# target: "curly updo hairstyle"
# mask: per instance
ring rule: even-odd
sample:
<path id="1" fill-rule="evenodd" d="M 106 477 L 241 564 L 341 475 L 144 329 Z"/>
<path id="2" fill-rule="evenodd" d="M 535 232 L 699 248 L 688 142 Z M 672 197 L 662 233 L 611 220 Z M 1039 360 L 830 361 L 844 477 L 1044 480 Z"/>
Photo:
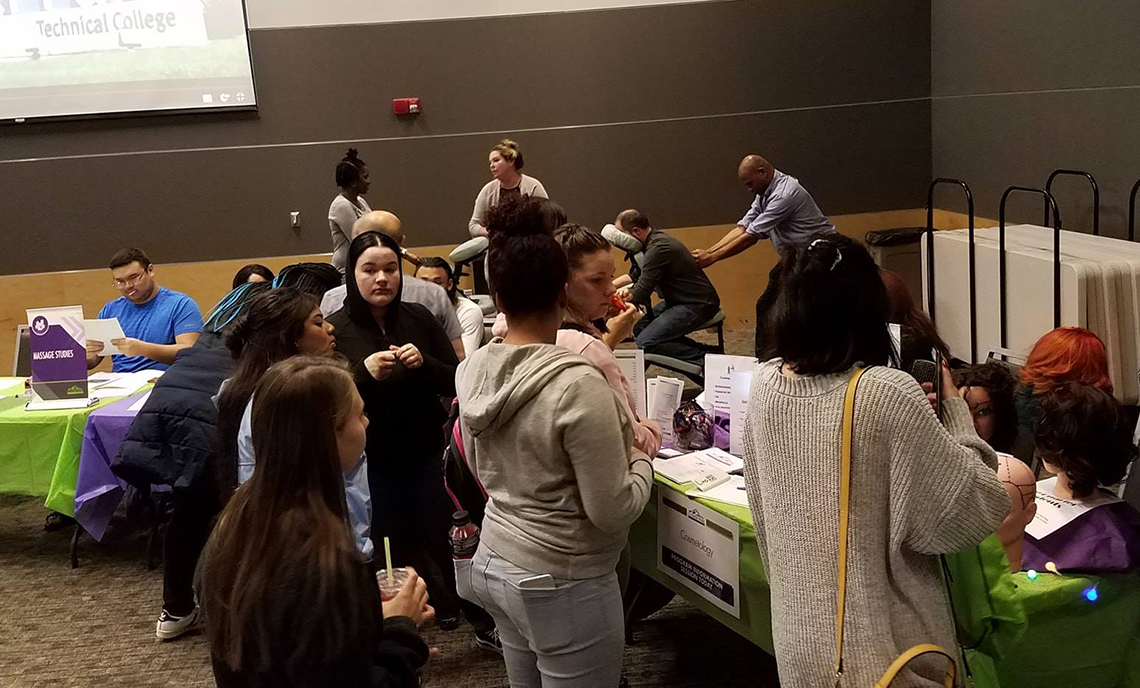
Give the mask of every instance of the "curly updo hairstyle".
<path id="1" fill-rule="evenodd" d="M 565 252 L 553 236 L 554 230 L 565 217 L 560 208 L 544 199 L 524 197 L 499 204 L 489 210 L 486 223 L 490 242 L 487 263 L 487 273 L 492 294 L 501 309 L 508 315 L 531 315 L 544 312 L 552 308 L 562 297 L 568 277 L 568 265 Z"/>

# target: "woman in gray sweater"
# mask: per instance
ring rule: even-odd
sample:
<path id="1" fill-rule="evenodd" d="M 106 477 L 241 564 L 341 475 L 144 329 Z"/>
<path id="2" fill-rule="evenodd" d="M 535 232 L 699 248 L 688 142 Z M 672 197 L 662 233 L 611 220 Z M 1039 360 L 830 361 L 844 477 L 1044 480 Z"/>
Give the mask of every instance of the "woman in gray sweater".
<path id="1" fill-rule="evenodd" d="M 843 654 L 844 686 L 871 686 L 898 655 L 917 643 L 933 643 L 955 652 L 955 630 L 937 555 L 973 547 L 997 528 L 1009 510 L 1009 497 L 996 475 L 996 454 L 976 435 L 968 406 L 943 370 L 943 423 L 939 422 L 919 384 L 907 374 L 885 366 L 897 359 L 887 329 L 888 300 L 878 270 L 867 251 L 854 240 L 834 234 L 816 238 L 785 261 L 783 288 L 767 322 L 778 358 L 759 365 L 754 377 L 745 430 L 746 483 L 759 549 L 771 585 L 774 641 L 781 683 L 790 686 L 834 686 L 838 561 L 838 518 L 842 411 L 848 380 L 856 367 L 871 366 L 858 384 L 854 409 L 847 580 Z M 941 686 L 947 660 L 928 656 L 910 663 L 893 686 Z"/>

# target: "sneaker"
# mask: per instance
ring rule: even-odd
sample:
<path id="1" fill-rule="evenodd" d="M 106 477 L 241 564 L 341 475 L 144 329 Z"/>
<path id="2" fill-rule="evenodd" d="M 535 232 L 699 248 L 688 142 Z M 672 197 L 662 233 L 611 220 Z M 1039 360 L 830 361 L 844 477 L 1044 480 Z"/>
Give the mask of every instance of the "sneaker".
<path id="1" fill-rule="evenodd" d="M 178 637 L 192 630 L 197 626 L 200 616 L 200 609 L 196 607 L 189 615 L 181 617 L 175 616 L 163 609 L 157 622 L 156 635 L 160 640 L 170 640 Z"/>
<path id="2" fill-rule="evenodd" d="M 457 615 L 452 617 L 437 618 L 436 622 L 439 628 L 445 631 L 450 631 L 456 629 L 460 623 L 460 619 Z"/>
<path id="3" fill-rule="evenodd" d="M 498 629 L 495 627 L 487 631 L 483 632 L 475 630 L 475 641 L 477 646 L 496 653 L 502 656 L 503 650 Z"/>
<path id="4" fill-rule="evenodd" d="M 76 522 L 74 518 L 52 511 L 45 519 L 44 530 L 50 532 L 54 532 L 74 526 Z"/>

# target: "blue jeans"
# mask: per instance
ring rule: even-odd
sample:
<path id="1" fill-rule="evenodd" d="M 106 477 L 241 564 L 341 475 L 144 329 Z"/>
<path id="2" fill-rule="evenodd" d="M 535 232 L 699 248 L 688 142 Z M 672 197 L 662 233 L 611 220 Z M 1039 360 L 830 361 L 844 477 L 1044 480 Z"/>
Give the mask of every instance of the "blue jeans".
<path id="1" fill-rule="evenodd" d="M 702 305 L 684 304 L 671 306 L 665 302 L 659 302 L 646 317 L 635 326 L 635 336 L 638 346 L 646 352 L 671 357 L 703 367 L 706 350 L 699 344 L 687 336 L 713 317 L 719 308 L 714 304 Z"/>
<path id="2" fill-rule="evenodd" d="M 502 558 L 481 544 L 473 560 L 456 560 L 457 587 L 461 597 L 483 607 L 495 620 L 503 647 L 505 663 L 511 688 L 616 688 L 620 681 L 625 638 L 623 605 L 616 572 L 611 572 L 597 578 L 578 580 L 554 578 L 549 585 L 538 589 L 518 586 L 520 581 L 537 575 Z"/>

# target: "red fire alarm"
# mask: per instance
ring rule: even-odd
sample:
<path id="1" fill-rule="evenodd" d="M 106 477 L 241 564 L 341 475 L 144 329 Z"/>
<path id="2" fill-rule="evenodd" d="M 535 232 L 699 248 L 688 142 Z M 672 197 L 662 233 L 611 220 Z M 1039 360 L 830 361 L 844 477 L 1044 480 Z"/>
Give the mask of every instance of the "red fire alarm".
<path id="1" fill-rule="evenodd" d="M 405 98 L 397 98 L 393 100 L 393 114 L 400 115 L 416 114 L 420 113 L 420 99 L 417 97 L 409 97 Z"/>

